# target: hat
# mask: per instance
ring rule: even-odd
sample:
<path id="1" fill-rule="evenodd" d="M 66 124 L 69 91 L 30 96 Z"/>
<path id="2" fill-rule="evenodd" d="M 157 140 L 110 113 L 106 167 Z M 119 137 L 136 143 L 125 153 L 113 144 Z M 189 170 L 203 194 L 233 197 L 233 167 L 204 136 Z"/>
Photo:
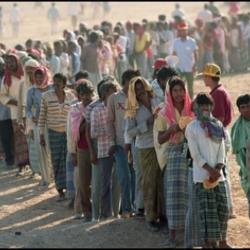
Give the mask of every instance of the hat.
<path id="1" fill-rule="evenodd" d="M 158 58 L 158 60 L 157 58 L 153 66 L 153 69 L 157 70 L 161 68 L 162 66 L 166 66 L 167 65 L 167 61 L 166 60 L 162 58 Z"/>
<path id="2" fill-rule="evenodd" d="M 221 75 L 221 70 L 219 66 L 215 64 L 211 63 L 209 63 L 205 65 L 203 72 L 198 74 L 198 76 L 203 75 L 214 77 L 220 77 Z"/>
<path id="3" fill-rule="evenodd" d="M 177 29 L 180 30 L 188 30 L 188 24 L 186 22 L 182 22 L 178 24 Z"/>

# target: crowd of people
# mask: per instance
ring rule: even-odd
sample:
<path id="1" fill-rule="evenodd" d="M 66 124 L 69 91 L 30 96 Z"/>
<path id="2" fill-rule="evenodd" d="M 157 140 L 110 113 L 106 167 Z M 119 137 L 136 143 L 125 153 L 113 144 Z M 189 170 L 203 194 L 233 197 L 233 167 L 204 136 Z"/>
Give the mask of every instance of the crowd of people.
<path id="1" fill-rule="evenodd" d="M 141 23 L 119 22 L 113 27 L 112 23 L 104 21 L 90 29 L 82 22 L 74 32 L 64 30 L 62 39 L 55 41 L 52 48 L 49 43 L 28 39 L 24 44 L 17 44 L 14 49 L 0 43 L 0 138 L 1 152 L 7 169 L 18 169 L 17 175 L 24 175 L 28 165 L 34 175 L 41 175 L 40 188 L 47 189 L 54 181 L 58 195 L 57 202 L 68 200 L 68 205 L 74 212 L 74 219 L 81 219 L 87 222 L 121 217 L 125 219 L 132 217 L 145 219 L 147 228 L 154 233 L 163 228 L 168 236 L 166 246 L 176 247 L 180 246 L 193 247 L 197 246 L 229 248 L 227 241 L 227 221 L 234 216 L 228 160 L 231 148 L 241 169 L 240 174 L 241 185 L 247 197 L 250 215 L 250 94 L 241 93 L 236 102 L 240 115 L 229 131 L 229 126 L 233 119 L 233 104 L 230 96 L 220 81 L 222 74 L 230 69 L 242 71 L 247 69 L 250 58 L 249 39 L 247 34 L 249 14 L 238 14 L 234 8 L 229 18 L 222 16 L 211 1 L 204 6 L 193 25 L 185 19 L 185 14 L 177 3 L 172 22 L 166 20 L 166 15 L 159 15 L 157 23 L 143 19 Z M 193 80 L 198 71 L 210 92 L 193 93 Z M 246 57 L 246 63 L 241 62 Z"/>

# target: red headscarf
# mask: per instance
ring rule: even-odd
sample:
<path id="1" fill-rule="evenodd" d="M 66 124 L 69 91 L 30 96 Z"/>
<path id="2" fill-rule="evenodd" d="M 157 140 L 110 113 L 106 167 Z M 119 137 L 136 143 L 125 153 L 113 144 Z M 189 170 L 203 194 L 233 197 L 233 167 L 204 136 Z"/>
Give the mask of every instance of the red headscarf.
<path id="1" fill-rule="evenodd" d="M 16 72 L 11 72 L 8 67 L 7 64 L 5 64 L 4 83 L 5 84 L 9 87 L 10 87 L 12 83 L 11 78 L 11 76 L 15 76 L 16 78 L 21 79 L 21 78 L 24 74 L 23 67 L 18 56 L 15 53 L 11 52 L 7 54 L 7 57 L 13 57 L 15 60 L 17 65 L 17 69 Z"/>
<path id="2" fill-rule="evenodd" d="M 50 76 L 49 71 L 46 67 L 41 65 L 41 66 L 35 68 L 34 73 L 34 82 L 35 86 L 39 89 L 43 89 L 47 87 L 49 83 Z M 35 74 L 37 71 L 41 72 L 44 77 L 43 83 L 41 85 L 37 85 L 35 77 Z"/>

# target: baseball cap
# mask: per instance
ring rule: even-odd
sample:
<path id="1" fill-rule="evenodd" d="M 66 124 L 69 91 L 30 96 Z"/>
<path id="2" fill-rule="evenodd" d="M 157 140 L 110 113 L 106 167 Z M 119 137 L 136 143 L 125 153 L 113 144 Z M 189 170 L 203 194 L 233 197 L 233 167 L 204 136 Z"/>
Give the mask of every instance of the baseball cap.
<path id="1" fill-rule="evenodd" d="M 220 77 L 221 75 L 221 70 L 219 66 L 213 63 L 209 63 L 205 65 L 203 72 L 198 74 L 198 76 L 204 75 L 214 77 Z"/>
<path id="2" fill-rule="evenodd" d="M 162 66 L 166 66 L 167 65 L 167 61 L 163 58 L 158 58 L 157 60 L 156 58 L 155 64 L 154 62 L 153 68 L 157 70 L 158 68 L 159 70 Z"/>

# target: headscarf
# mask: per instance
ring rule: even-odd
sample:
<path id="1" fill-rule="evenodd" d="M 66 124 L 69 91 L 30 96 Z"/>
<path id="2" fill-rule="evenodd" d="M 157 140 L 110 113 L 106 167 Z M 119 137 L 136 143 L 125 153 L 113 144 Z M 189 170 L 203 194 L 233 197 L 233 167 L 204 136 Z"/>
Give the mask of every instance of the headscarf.
<path id="1" fill-rule="evenodd" d="M 5 64 L 4 83 L 5 84 L 9 87 L 10 87 L 12 83 L 11 78 L 11 76 L 15 76 L 16 78 L 21 79 L 24 74 L 23 68 L 22 66 L 19 58 L 15 53 L 11 52 L 6 55 L 8 57 L 13 57 L 15 60 L 17 65 L 17 69 L 16 72 L 10 72 L 9 68 L 8 68 L 7 64 Z"/>
<path id="2" fill-rule="evenodd" d="M 194 108 L 196 115 L 198 121 L 199 119 L 200 123 L 200 124 L 206 135 L 209 138 L 216 143 L 221 143 L 223 139 L 227 138 L 226 137 L 224 129 L 222 124 L 216 119 L 212 116 L 212 114 L 209 116 L 204 116 L 201 111 L 200 106 L 196 103 L 194 103 Z"/>
<path id="3" fill-rule="evenodd" d="M 165 102 L 164 106 L 160 112 L 162 116 L 166 118 L 168 125 L 170 126 L 177 123 L 175 109 L 173 99 L 170 91 L 167 87 L 166 89 L 165 94 Z M 184 107 L 181 114 L 182 116 L 186 116 L 193 117 L 194 115 L 192 111 L 191 106 L 192 106 L 190 97 L 186 88 L 185 86 L 184 106 Z"/>
<path id="4" fill-rule="evenodd" d="M 34 84 L 35 79 L 34 78 L 34 71 L 38 66 L 39 68 L 40 63 L 38 62 L 34 59 L 30 59 L 24 63 L 24 75 L 25 85 L 29 87 L 33 84 Z M 30 78 L 29 76 L 26 72 L 26 68 L 29 67 L 31 67 L 33 70 L 32 79 L 30 82 Z"/>
<path id="5" fill-rule="evenodd" d="M 49 83 L 50 77 L 49 71 L 47 67 L 41 65 L 34 70 L 34 75 L 35 77 L 35 73 L 38 71 L 42 72 L 42 73 L 44 77 L 43 83 L 41 85 L 37 85 L 36 80 L 34 82 L 35 86 L 39 89 L 43 89 L 47 87 Z"/>
<path id="6" fill-rule="evenodd" d="M 143 85 L 146 91 L 149 92 L 153 97 L 153 90 L 151 86 L 147 80 L 142 77 L 133 77 L 129 84 L 128 95 L 128 96 L 125 107 L 125 117 L 128 117 L 133 118 L 136 114 L 137 110 L 139 107 L 138 100 L 137 102 L 135 91 L 135 83 L 138 81 L 142 82 Z"/>

